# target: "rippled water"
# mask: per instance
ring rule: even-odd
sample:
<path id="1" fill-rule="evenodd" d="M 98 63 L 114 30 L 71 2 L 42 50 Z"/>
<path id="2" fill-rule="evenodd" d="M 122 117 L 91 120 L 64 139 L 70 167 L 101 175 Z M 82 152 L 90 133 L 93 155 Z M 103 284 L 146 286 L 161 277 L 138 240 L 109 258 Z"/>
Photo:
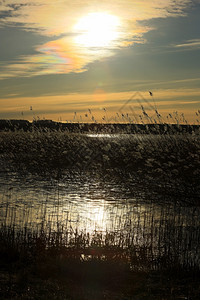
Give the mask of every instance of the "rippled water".
<path id="1" fill-rule="evenodd" d="M 16 173 L 8 173 L 0 176 L 1 218 L 1 222 L 9 224 L 14 224 L 19 227 L 36 227 L 43 221 L 46 225 L 51 224 L 52 229 L 56 230 L 58 222 L 64 226 L 73 230 L 86 231 L 92 234 L 95 231 L 104 232 L 113 232 L 125 235 L 131 234 L 132 241 L 136 244 L 149 246 L 149 243 L 154 243 L 155 251 L 159 247 L 170 247 L 177 243 L 175 248 L 180 261 L 184 251 L 190 252 L 186 262 L 194 265 L 199 264 L 200 258 L 198 246 L 200 235 L 200 222 L 199 218 L 200 212 L 199 208 L 179 205 L 175 199 L 159 198 L 157 200 L 155 195 L 146 195 L 140 191 L 131 192 L 125 183 L 117 181 L 113 178 L 103 178 L 96 176 L 88 176 L 88 174 L 67 174 L 61 181 L 38 179 L 31 175 L 23 177 Z"/>
<path id="2" fill-rule="evenodd" d="M 1 223 L 5 225 L 13 225 L 19 228 L 28 227 L 32 229 L 37 229 L 43 223 L 46 227 L 51 226 L 51 230 L 58 230 L 58 225 L 65 229 L 84 231 L 92 234 L 96 232 L 106 233 L 107 232 L 114 233 L 118 236 L 122 235 L 136 245 L 145 246 L 153 245 L 154 251 L 171 251 L 183 264 L 196 265 L 200 266 L 200 255 L 199 251 L 200 231 L 200 207 L 186 205 L 175 196 L 169 196 L 165 194 L 160 195 L 152 192 L 140 187 L 135 183 L 127 182 L 126 178 L 122 178 L 106 176 L 102 176 L 85 172 L 79 173 L 66 173 L 62 179 L 58 180 L 39 178 L 31 174 L 24 176 L 8 170 L 0 173 L 0 187 Z M 99 138 L 114 138 L 114 135 L 98 135 Z M 146 137 L 137 135 L 137 139 Z M 89 134 L 90 138 L 97 135 Z M 129 136 L 123 135 L 124 139 Z"/>
<path id="3" fill-rule="evenodd" d="M 15 215 L 15 223 L 20 224 L 24 220 L 23 215 L 29 212 L 27 218 L 28 223 L 33 224 L 38 223 L 43 216 L 46 209 L 46 219 L 59 215 L 63 222 L 67 220 L 73 228 L 78 226 L 80 230 L 87 228 L 88 231 L 98 230 L 102 231 L 111 230 L 120 230 L 123 225 L 127 223 L 132 213 L 136 219 L 137 214 L 147 209 L 148 204 L 142 204 L 142 195 L 140 195 L 140 205 L 138 197 L 134 197 L 126 187 L 121 184 L 120 185 L 110 178 L 103 178 L 92 176 L 88 176 L 88 174 L 67 174 L 61 181 L 51 180 L 51 181 L 39 179 L 31 175 L 24 177 L 20 177 L 20 175 L 15 173 L 9 173 L 5 176 L 0 178 L 0 188 L 2 213 L 2 217 L 5 217 L 6 211 L 10 213 L 12 217 Z"/>

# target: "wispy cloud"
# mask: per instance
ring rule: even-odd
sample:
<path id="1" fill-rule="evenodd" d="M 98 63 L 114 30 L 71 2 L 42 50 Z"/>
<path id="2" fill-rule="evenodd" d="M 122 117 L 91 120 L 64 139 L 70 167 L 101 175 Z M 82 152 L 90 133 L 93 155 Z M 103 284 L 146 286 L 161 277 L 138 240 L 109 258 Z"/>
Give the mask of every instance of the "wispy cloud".
<path id="1" fill-rule="evenodd" d="M 137 94 L 136 91 L 113 93 L 107 93 L 101 89 L 101 94 L 98 90 L 91 93 L 83 94 L 77 93 L 62 95 L 48 95 L 40 97 L 22 97 L 10 95 L 11 102 L 8 98 L 1 99 L 1 111 L 0 115 L 5 116 L 12 113 L 16 116 L 20 116 L 21 110 L 31 118 L 30 111 L 30 106 L 33 106 L 33 113 L 41 117 L 50 118 L 55 120 L 58 116 L 65 120 L 73 120 L 75 110 L 78 116 L 83 115 L 83 118 L 90 108 L 96 120 L 101 121 L 104 113 L 103 108 L 106 107 L 107 113 L 110 117 L 116 116 L 116 113 L 129 113 L 131 118 L 132 108 L 136 113 L 141 114 L 141 103 L 151 116 L 155 114 L 154 105 L 155 105 L 148 91 L 141 91 Z M 200 88 L 194 89 L 160 89 L 154 91 L 154 97 L 156 102 L 157 108 L 161 114 L 167 114 L 176 110 L 180 112 L 184 112 L 186 116 L 191 116 L 191 121 L 193 121 L 195 116 L 195 112 L 199 107 Z M 136 95 L 128 105 L 124 107 L 124 105 L 132 95 Z M 123 112 L 121 109 L 123 106 Z"/>
<path id="2" fill-rule="evenodd" d="M 190 4 L 191 0 L 167 0 L 163 1 L 157 0 L 152 1 L 146 0 L 116 0 L 110 1 L 104 0 L 100 1 L 82 0 L 72 1 L 66 0 L 45 0 L 7 0 L 5 1 L 0 1 L 0 27 L 7 26 L 15 26 L 27 31 L 32 31 L 38 34 L 52 38 L 50 42 L 40 45 L 35 45 L 36 54 L 31 56 L 20 56 L 14 61 L 5 64 L 1 72 L 0 79 L 23 76 L 28 77 L 39 75 L 52 74 L 60 74 L 74 72 L 84 72 L 87 68 L 88 64 L 97 60 L 113 55 L 113 51 L 121 47 L 126 47 L 134 43 L 144 43 L 143 35 L 151 29 L 142 25 L 140 21 L 156 18 L 165 18 L 169 16 L 185 15 L 185 8 Z M 119 36 L 115 41 L 106 47 L 100 49 L 84 47 L 75 42 L 75 35 L 81 34 L 74 27 L 81 18 L 91 12 L 105 12 L 118 17 L 120 21 Z M 195 41 L 194 40 L 187 43 L 187 47 L 198 46 L 199 40 Z M 176 45 L 177 48 L 184 46 Z"/>
<path id="3" fill-rule="evenodd" d="M 187 49 L 191 50 L 198 49 L 200 48 L 200 39 L 191 39 L 193 40 L 188 40 L 182 43 L 174 45 L 174 48 L 185 49 Z"/>
<path id="4" fill-rule="evenodd" d="M 97 49 L 91 49 L 93 50 L 83 48 L 79 49 L 76 44 L 72 41 L 71 37 L 65 37 L 55 40 L 51 41 L 39 46 L 36 46 L 35 50 L 37 54 L 29 56 L 20 56 L 14 61 L 1 67 L 0 79 L 19 76 L 28 77 L 51 74 L 65 74 L 73 72 L 76 73 L 83 72 L 87 70 L 87 64 L 98 59 L 104 58 L 112 55 L 112 51 L 107 49 L 103 49 L 100 51 Z"/>
<path id="5" fill-rule="evenodd" d="M 37 30 L 39 29 L 43 34 L 50 35 L 65 33 L 71 30 L 73 26 L 80 17 L 90 12 L 99 11 L 105 11 L 114 15 L 121 16 L 124 22 L 129 22 L 154 18 L 180 15 L 184 15 L 184 10 L 191 1 L 192 0 L 167 0 L 163 1 L 157 0 L 152 1 L 146 0 L 135 0 L 131 1 L 127 0 L 116 0 L 110 1 L 104 0 L 100 1 L 84 0 L 71 1 L 67 0 L 45 0 L 47 1 L 39 0 L 8 0 L 4 1 L 1 1 L 0 11 L 9 11 L 10 15 L 1 19 L 0 24 L 17 24 L 24 27 L 24 29 L 29 28 Z"/>

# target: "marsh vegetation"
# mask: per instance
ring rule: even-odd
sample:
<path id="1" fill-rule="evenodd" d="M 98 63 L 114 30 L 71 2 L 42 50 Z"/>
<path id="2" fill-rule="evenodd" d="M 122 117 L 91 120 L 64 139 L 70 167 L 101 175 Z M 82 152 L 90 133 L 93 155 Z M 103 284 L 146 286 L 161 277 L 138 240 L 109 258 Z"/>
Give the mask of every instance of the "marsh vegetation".
<path id="1" fill-rule="evenodd" d="M 52 299 L 149 299 L 198 299 L 199 291 L 198 279 L 200 264 L 199 242 L 200 238 L 199 214 L 200 210 L 199 192 L 200 172 L 200 133 L 173 132 L 162 134 L 144 133 L 107 135 L 72 133 L 61 130 L 36 129 L 29 131 L 19 130 L 0 133 L 0 152 L 1 174 L 0 180 L 1 210 L 1 227 L 0 231 L 2 272 L 1 281 L 4 285 L 1 291 L 3 298 L 19 299 L 44 299 L 50 295 Z"/>

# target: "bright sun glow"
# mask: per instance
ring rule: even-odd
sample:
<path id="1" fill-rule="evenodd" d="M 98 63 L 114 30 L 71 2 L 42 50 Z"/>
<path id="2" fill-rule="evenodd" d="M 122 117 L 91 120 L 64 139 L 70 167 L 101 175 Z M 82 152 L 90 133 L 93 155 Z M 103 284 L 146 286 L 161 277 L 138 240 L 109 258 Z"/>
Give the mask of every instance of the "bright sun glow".
<path id="1" fill-rule="evenodd" d="M 85 47 L 106 47 L 111 46 L 113 42 L 119 38 L 119 30 L 120 22 L 118 17 L 105 13 L 91 13 L 86 16 L 80 19 L 78 23 L 75 25 L 74 29 L 77 34 L 78 32 L 78 36 L 76 36 L 75 41 L 78 44 Z"/>

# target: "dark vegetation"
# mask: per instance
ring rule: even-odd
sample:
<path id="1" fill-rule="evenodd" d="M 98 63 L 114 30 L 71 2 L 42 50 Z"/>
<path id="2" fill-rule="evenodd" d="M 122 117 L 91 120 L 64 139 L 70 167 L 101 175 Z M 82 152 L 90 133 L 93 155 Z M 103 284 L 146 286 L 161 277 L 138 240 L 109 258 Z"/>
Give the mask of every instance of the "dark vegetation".
<path id="1" fill-rule="evenodd" d="M 19 130 L 28 131 L 32 131 L 36 129 L 43 130 L 56 130 L 72 132 L 77 133 L 86 133 L 90 132 L 97 133 L 122 133 L 133 134 L 137 133 L 142 134 L 163 134 L 192 133 L 199 133 L 199 125 L 176 124 L 154 123 L 141 124 L 129 123 L 74 123 L 76 122 L 70 123 L 55 122 L 51 120 L 39 120 L 31 122 L 24 120 L 5 120 L 1 119 L 0 122 L 0 131 L 12 131 Z"/>
<path id="2" fill-rule="evenodd" d="M 0 132 L 0 152 L 2 164 L 2 170 L 8 166 L 22 173 L 30 172 L 51 177 L 61 177 L 67 171 L 71 172 L 76 171 L 83 172 L 88 171 L 95 172 L 117 176 L 128 183 L 135 183 L 140 184 L 147 188 L 153 188 L 158 189 L 157 183 L 159 179 L 159 189 L 164 191 L 182 193 L 197 196 L 199 193 L 200 171 L 200 135 L 180 134 L 152 135 L 153 134 L 130 135 L 121 135 L 118 137 L 101 137 L 89 136 L 82 134 L 75 134 L 62 131 L 43 131 L 37 129 L 31 132 L 18 131 L 14 132 Z"/>
<path id="3" fill-rule="evenodd" d="M 105 244 L 97 233 L 92 239 L 91 244 L 87 244 L 88 237 L 77 233 L 68 246 L 64 246 L 64 241 L 61 241 L 59 232 L 54 233 L 51 238 L 44 232 L 35 235 L 29 232 L 17 232 L 13 227 L 4 232 L 1 228 L 1 271 L 0 275 L 1 287 L 0 294 L 2 299 L 105 299 L 198 299 L 200 290 L 199 285 L 199 277 L 200 273 L 198 268 L 183 266 L 179 264 L 167 253 L 161 257 L 157 257 L 155 261 L 146 255 L 149 249 L 142 247 L 136 249 L 131 247 L 127 248 L 117 245 L 113 245 L 113 241 L 108 233 Z"/>
<path id="4" fill-rule="evenodd" d="M 141 229 L 132 223 L 130 230 L 121 233 L 111 232 L 89 234 L 86 227 L 85 232 L 80 232 L 78 228 L 75 232 L 57 221 L 57 227 L 53 229 L 43 220 L 37 228 L 31 228 L 25 223 L 23 228 L 19 228 L 11 217 L 8 221 L 7 212 L 1 220 L 0 239 L 0 254 L 2 266 L 0 276 L 1 287 L 0 294 L 1 299 L 147 299 L 199 299 L 200 292 L 199 281 L 200 270 L 199 255 L 199 245 L 200 237 L 198 224 L 184 224 L 184 220 L 179 217 L 178 227 L 164 215 L 159 224 L 152 217 L 146 220 L 151 230 L 145 233 L 146 226 L 143 231 L 144 244 L 135 241 L 136 232 Z M 194 216 L 199 205 L 200 185 L 200 139 L 198 126 L 169 125 L 163 124 L 151 125 L 119 124 L 115 125 L 109 124 L 65 124 L 47 122 L 48 126 L 43 122 L 32 124 L 26 121 L 16 122 L 12 120 L 8 127 L 0 121 L 0 161 L 2 175 L 10 170 L 20 172 L 24 177 L 28 173 L 60 180 L 67 172 L 87 172 L 89 177 L 95 175 L 114 177 L 125 184 L 133 192 L 137 188 L 164 195 L 168 194 L 174 196 L 176 209 L 180 206 L 186 205 L 194 207 Z M 136 135 L 122 135 L 116 138 L 88 136 L 80 132 L 111 132 L 140 133 Z M 155 239 L 159 241 L 155 249 Z M 194 235 L 196 243 L 192 243 Z"/>

